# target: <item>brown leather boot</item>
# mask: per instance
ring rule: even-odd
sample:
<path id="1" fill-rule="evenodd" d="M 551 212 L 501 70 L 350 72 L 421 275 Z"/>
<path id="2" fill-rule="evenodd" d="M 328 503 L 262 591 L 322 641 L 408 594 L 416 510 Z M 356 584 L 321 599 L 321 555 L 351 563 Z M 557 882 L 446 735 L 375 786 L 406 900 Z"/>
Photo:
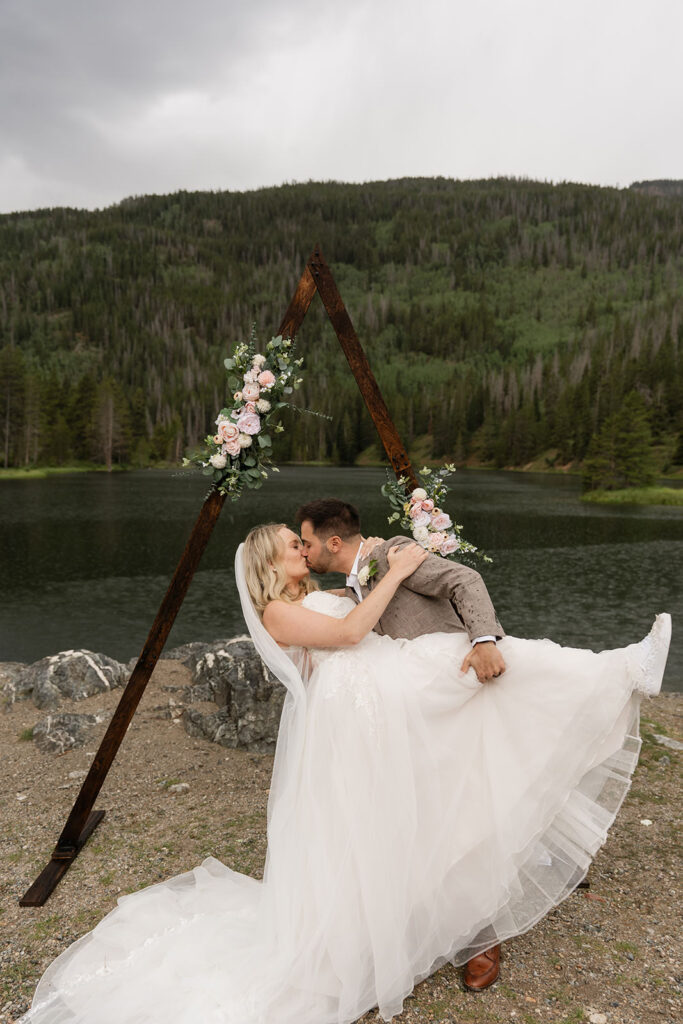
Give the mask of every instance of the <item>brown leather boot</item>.
<path id="1" fill-rule="evenodd" d="M 477 992 L 486 989 L 498 979 L 500 970 L 500 954 L 501 946 L 498 944 L 479 954 L 468 961 L 465 968 L 463 979 L 464 984 L 467 989 Z"/>

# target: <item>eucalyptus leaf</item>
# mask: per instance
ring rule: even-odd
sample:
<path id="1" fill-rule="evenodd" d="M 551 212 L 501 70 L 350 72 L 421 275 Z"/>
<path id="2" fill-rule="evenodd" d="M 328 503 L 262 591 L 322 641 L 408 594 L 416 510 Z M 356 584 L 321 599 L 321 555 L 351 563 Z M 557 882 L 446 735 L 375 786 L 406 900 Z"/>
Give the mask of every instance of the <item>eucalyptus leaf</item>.
<path id="1" fill-rule="evenodd" d="M 271 437 L 266 434 L 258 434 L 258 442 L 261 448 L 269 447 L 272 443 Z"/>
<path id="2" fill-rule="evenodd" d="M 232 358 L 226 358 L 224 361 L 224 365 L 226 369 L 233 369 L 235 365 L 235 360 Z"/>

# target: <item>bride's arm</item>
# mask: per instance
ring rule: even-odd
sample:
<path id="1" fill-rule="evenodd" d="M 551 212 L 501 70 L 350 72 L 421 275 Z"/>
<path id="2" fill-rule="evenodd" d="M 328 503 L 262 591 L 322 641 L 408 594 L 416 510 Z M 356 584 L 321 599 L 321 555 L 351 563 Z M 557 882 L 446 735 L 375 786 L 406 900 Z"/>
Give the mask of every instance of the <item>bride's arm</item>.
<path id="1" fill-rule="evenodd" d="M 263 615 L 264 626 L 278 643 L 285 645 L 320 647 L 341 647 L 355 645 L 373 628 L 386 608 L 400 583 L 416 569 L 426 557 L 426 552 L 416 544 L 410 544 L 400 549 L 392 548 L 389 554 L 390 569 L 383 578 L 361 602 L 344 618 L 335 618 L 280 600 L 272 601 L 267 605 Z"/>

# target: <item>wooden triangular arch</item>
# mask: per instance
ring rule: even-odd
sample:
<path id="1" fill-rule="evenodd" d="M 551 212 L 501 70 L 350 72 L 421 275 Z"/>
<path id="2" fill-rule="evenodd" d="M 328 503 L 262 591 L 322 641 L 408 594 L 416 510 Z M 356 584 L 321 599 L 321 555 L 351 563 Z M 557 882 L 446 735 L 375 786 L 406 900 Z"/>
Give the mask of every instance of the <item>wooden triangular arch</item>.
<path id="1" fill-rule="evenodd" d="M 49 897 L 105 814 L 103 810 L 92 809 L 160 655 L 224 504 L 225 496 L 212 489 L 204 502 L 141 653 L 103 738 L 48 864 L 19 901 L 21 906 L 42 906 Z M 319 294 L 397 477 L 404 475 L 414 487 L 417 482 L 407 454 L 399 437 L 327 263 L 317 245 L 304 270 L 278 331 L 282 336 L 294 338 L 304 319 L 315 293 Z"/>

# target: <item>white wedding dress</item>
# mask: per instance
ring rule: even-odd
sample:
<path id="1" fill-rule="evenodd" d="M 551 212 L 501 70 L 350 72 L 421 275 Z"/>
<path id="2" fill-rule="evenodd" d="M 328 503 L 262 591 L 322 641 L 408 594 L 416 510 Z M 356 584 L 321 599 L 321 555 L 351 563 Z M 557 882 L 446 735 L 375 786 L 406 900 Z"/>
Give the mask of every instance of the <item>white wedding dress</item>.
<path id="1" fill-rule="evenodd" d="M 244 613 L 258 649 L 287 685 L 268 809 L 268 853 L 263 883 L 240 874 L 210 857 L 192 871 L 120 899 L 115 909 L 51 965 L 39 985 L 23 1024 L 346 1024 L 376 1005 L 385 1020 L 398 1013 L 414 985 L 448 959 L 458 965 L 495 942 L 520 934 L 569 894 L 584 875 L 626 793 L 638 754 L 638 693 L 659 690 L 670 628 L 669 616 L 659 616 L 652 635 L 639 644 L 598 654 L 509 636 L 499 643 L 508 668 L 500 678 L 484 685 L 458 669 L 470 646 L 465 635 L 436 633 L 409 642 L 371 634 L 352 649 L 281 652 L 268 636 L 248 603 Z M 316 591 L 305 598 L 305 606 L 328 615 L 344 616 L 353 606 L 351 600 Z"/>

